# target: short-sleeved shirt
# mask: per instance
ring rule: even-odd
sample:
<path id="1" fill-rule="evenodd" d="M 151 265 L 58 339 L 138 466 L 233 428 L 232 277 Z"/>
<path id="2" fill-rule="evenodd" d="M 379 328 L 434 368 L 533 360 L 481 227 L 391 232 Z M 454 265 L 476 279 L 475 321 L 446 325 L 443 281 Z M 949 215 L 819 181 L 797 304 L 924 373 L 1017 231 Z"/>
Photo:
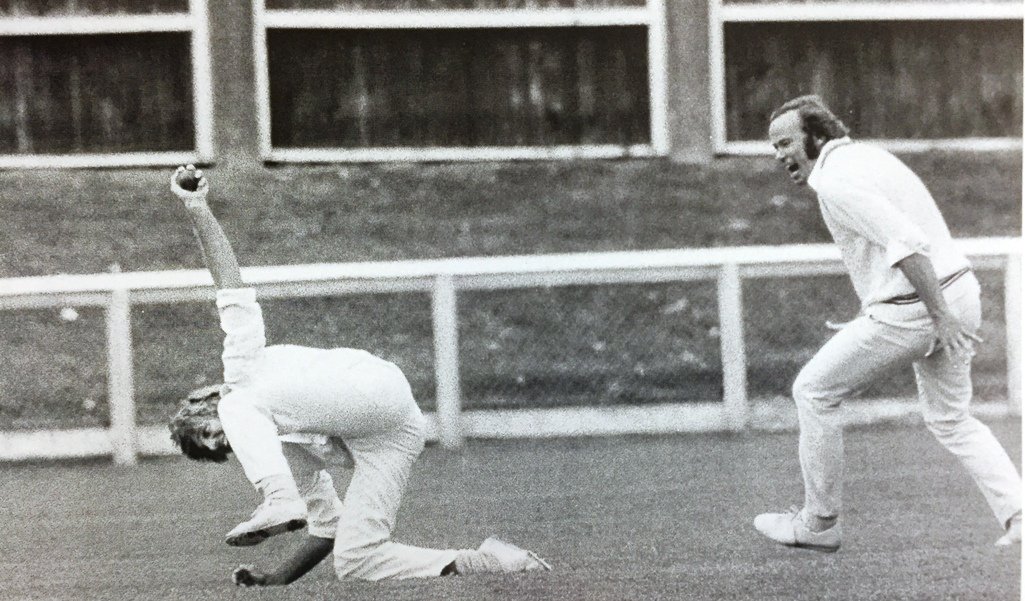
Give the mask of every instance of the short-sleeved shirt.
<path id="1" fill-rule="evenodd" d="M 915 253 L 929 257 L 938 278 L 942 279 L 970 266 L 968 259 L 956 248 L 948 228 L 931 194 L 915 173 L 891 153 L 875 146 L 843 138 L 829 141 L 823 148 L 807 182 L 817 193 L 823 218 L 837 245 L 863 307 L 914 292 L 914 288 L 896 264 Z"/>

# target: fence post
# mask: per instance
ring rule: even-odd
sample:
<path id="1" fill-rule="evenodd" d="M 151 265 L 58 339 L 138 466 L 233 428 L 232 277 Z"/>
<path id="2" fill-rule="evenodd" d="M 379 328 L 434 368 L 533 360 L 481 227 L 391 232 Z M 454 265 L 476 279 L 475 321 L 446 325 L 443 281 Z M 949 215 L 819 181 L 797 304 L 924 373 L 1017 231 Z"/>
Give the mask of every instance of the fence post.
<path id="1" fill-rule="evenodd" d="M 112 292 L 106 315 L 107 328 L 108 376 L 108 400 L 110 416 L 110 427 L 109 434 L 112 445 L 114 462 L 120 465 L 132 465 L 136 463 L 135 435 L 135 406 L 133 392 L 133 361 L 129 291 L 125 289 L 116 289 Z"/>
<path id="2" fill-rule="evenodd" d="M 452 275 L 440 274 L 434 280 L 432 299 L 436 394 L 436 411 L 439 437 L 442 448 L 453 449 L 462 446 L 462 434 L 460 420 L 461 406 L 459 372 L 457 299 Z"/>
<path id="3" fill-rule="evenodd" d="M 720 269 L 717 284 L 721 358 L 723 373 L 723 409 L 727 428 L 736 431 L 743 430 L 747 425 L 749 409 L 747 395 L 746 358 L 743 323 L 742 286 L 739 267 L 735 264 L 723 264 Z"/>
<path id="4" fill-rule="evenodd" d="M 1020 253 L 1013 251 L 1008 254 L 1005 270 L 1005 322 L 1007 341 L 1006 357 L 1007 361 L 1007 370 L 1008 408 L 1011 415 L 1020 416 L 1022 409 L 1022 371 L 1021 340 L 1022 330 L 1021 311 L 1022 289 L 1022 265 Z"/>

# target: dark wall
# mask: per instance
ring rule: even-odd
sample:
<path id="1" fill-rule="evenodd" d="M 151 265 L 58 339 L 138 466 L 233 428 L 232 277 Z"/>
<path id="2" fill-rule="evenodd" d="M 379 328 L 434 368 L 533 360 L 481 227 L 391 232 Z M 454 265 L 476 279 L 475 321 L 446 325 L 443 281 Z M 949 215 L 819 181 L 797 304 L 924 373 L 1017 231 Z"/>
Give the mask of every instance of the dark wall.
<path id="1" fill-rule="evenodd" d="M 18 154 L 75 153 L 116 153 L 120 152 L 190 150 L 194 145 L 191 65 L 188 35 L 183 33 L 157 33 L 153 34 L 0 37 L 0 153 Z"/>
<path id="2" fill-rule="evenodd" d="M 488 29 L 442 31 L 358 30 L 307 31 L 273 30 L 268 33 L 272 119 L 272 139 L 274 147 L 524 146 L 592 144 L 641 144 L 650 141 L 648 77 L 645 29 L 640 27 Z"/>
<path id="3" fill-rule="evenodd" d="M 268 33 L 273 145 L 278 147 L 477 146 L 580 144 L 636 144 L 650 141 L 647 32 L 643 27 L 428 31 L 272 30 Z M 768 114 L 786 98 L 809 92 L 822 94 L 862 138 L 1020 137 L 1022 129 L 1022 22 L 996 21 L 789 23 L 730 23 L 725 26 L 727 126 L 729 140 L 762 139 Z M 187 150 L 195 146 L 189 35 L 184 33 L 0 37 L 0 153 L 92 153 Z M 214 161 L 249 168 L 260 167 L 251 0 L 209 1 L 214 105 Z M 712 158 L 709 89 L 708 3 L 704 0 L 667 1 L 670 155 L 681 161 Z M 639 7 L 644 0 L 269 0 L 268 8 L 452 8 Z M 187 10 L 187 0 L 0 0 L 0 16 L 181 12 Z"/>
<path id="4" fill-rule="evenodd" d="M 728 24 L 725 28 L 728 138 L 732 140 L 762 139 L 772 110 L 788 98 L 807 93 L 820 93 L 859 137 L 925 139 L 969 137 L 1020 137 L 1022 133 L 1022 21 L 922 21 L 918 22 L 779 23 Z"/>

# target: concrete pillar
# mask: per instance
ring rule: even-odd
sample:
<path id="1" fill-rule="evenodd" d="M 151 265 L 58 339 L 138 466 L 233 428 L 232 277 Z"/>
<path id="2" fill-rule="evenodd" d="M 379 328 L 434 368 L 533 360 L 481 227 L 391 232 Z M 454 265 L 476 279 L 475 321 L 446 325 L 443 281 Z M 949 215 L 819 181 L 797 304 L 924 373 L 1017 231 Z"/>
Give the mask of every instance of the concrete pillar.
<path id="1" fill-rule="evenodd" d="M 670 140 L 670 158 L 677 162 L 703 163 L 710 161 L 713 157 L 710 110 L 709 67 L 709 17 L 708 0 L 671 0 L 666 3 L 667 9 L 669 90 L 668 97 Z"/>
<path id="2" fill-rule="evenodd" d="M 212 58 L 212 76 L 214 92 L 214 143 L 215 161 L 221 173 L 251 170 L 260 166 L 255 85 L 252 0 L 209 0 L 210 46 Z"/>

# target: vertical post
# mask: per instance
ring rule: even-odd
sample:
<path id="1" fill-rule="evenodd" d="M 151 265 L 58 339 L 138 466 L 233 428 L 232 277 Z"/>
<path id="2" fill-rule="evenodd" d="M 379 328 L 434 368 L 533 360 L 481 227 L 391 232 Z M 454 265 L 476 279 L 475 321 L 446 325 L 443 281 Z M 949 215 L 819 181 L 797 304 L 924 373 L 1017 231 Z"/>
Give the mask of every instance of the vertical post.
<path id="1" fill-rule="evenodd" d="M 214 135 L 213 112 L 214 108 L 212 64 L 209 23 L 210 17 L 206 0 L 189 0 L 189 8 L 191 15 L 191 47 L 193 82 L 193 105 L 196 151 L 200 162 L 214 161 Z"/>
<path id="2" fill-rule="evenodd" d="M 723 408 L 726 425 L 730 429 L 736 431 L 742 430 L 747 426 L 748 416 L 747 382 L 746 377 L 746 357 L 743 326 L 742 288 L 739 266 L 735 264 L 724 264 L 720 269 L 717 285 L 721 356 L 723 372 Z"/>
<path id="3" fill-rule="evenodd" d="M 712 5 L 720 0 L 662 0 L 666 21 L 666 56 L 668 121 L 671 157 L 674 162 L 707 163 L 713 159 L 712 114 L 709 106 L 714 106 L 712 93 L 714 86 L 715 42 L 720 37 L 709 37 L 715 32 L 712 23 L 716 23 Z"/>
<path id="4" fill-rule="evenodd" d="M 252 0 L 252 9 L 253 47 L 252 53 L 254 73 L 253 77 L 258 155 L 261 160 L 267 160 L 270 156 L 272 149 L 269 68 L 269 49 L 267 39 L 267 30 L 265 20 L 265 0 Z"/>
<path id="5" fill-rule="evenodd" d="M 1022 266 L 1021 255 L 1017 252 L 1012 251 L 1009 255 L 1005 269 L 1005 322 L 1007 341 L 1006 357 L 1007 361 L 1007 368 L 1008 408 L 1011 415 L 1020 416 L 1022 409 L 1022 366 L 1021 343 L 1022 330 L 1021 311 L 1022 289 Z"/>
<path id="6" fill-rule="evenodd" d="M 708 0 L 708 23 L 709 81 L 712 144 L 714 152 L 720 152 L 724 150 L 727 141 L 725 64 L 724 31 L 725 25 L 722 19 L 722 0 Z"/>
<path id="7" fill-rule="evenodd" d="M 114 289 L 107 310 L 108 398 L 111 423 L 109 433 L 115 463 L 121 465 L 132 465 L 136 463 L 135 440 L 135 409 L 133 393 L 133 365 L 129 293 L 127 289 Z"/>
<path id="8" fill-rule="evenodd" d="M 652 147 L 658 156 L 666 156 L 670 149 L 668 110 L 668 60 L 667 55 L 669 51 L 667 31 L 667 13 L 664 0 L 647 0 L 649 17 L 648 26 L 648 43 L 650 114 L 650 134 Z"/>
<path id="9" fill-rule="evenodd" d="M 452 276 L 447 274 L 439 274 L 434 281 L 432 300 L 435 364 L 436 396 L 436 412 L 440 443 L 444 448 L 453 449 L 462 446 L 462 436 L 460 420 L 461 405 L 459 373 L 457 298 Z"/>

